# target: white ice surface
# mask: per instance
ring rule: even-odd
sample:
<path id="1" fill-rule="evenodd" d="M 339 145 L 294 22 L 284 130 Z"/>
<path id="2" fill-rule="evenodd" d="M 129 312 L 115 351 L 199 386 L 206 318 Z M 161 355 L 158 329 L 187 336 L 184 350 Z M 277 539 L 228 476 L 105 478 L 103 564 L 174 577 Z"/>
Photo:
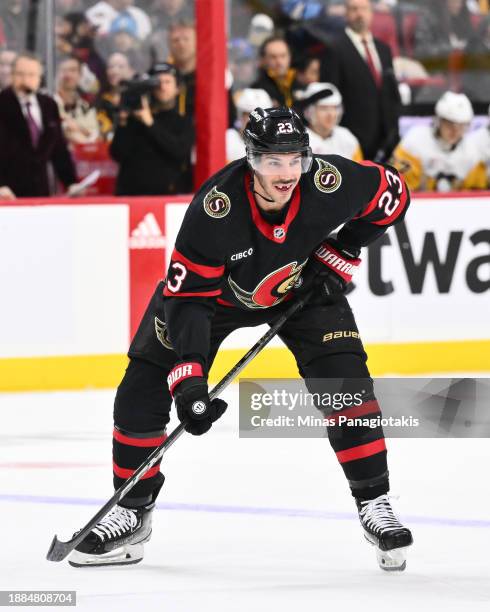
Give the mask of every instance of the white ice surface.
<path id="1" fill-rule="evenodd" d="M 262 440 L 238 439 L 236 387 L 225 393 L 231 407 L 210 434 L 197 438 L 185 434 L 166 454 L 161 466 L 168 477 L 154 516 L 154 532 L 142 563 L 124 568 L 74 569 L 67 564 L 46 562 L 45 556 L 54 533 L 66 540 L 96 512 L 111 493 L 111 464 L 112 392 L 50 393 L 0 395 L 0 510 L 1 522 L 0 589 L 77 590 L 77 609 L 100 611 L 270 612 L 351 611 L 490 611 L 490 498 L 488 473 L 490 445 L 488 440 L 388 440 L 392 492 L 400 495 L 398 506 L 402 517 L 413 530 L 415 543 L 409 552 L 407 572 L 389 575 L 378 569 L 373 549 L 362 538 L 353 502 L 332 450 L 325 440 Z"/>

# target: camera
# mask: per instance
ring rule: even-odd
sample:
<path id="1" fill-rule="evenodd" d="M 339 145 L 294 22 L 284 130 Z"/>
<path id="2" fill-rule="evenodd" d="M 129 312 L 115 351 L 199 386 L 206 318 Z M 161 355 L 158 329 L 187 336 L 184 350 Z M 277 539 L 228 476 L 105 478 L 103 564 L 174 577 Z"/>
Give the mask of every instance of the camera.
<path id="1" fill-rule="evenodd" d="M 131 80 L 121 81 L 121 99 L 120 106 L 121 110 L 132 111 L 139 110 L 142 108 L 141 101 L 141 97 L 152 92 L 154 88 L 159 87 L 159 80 L 157 76 L 152 76 L 144 75 Z"/>

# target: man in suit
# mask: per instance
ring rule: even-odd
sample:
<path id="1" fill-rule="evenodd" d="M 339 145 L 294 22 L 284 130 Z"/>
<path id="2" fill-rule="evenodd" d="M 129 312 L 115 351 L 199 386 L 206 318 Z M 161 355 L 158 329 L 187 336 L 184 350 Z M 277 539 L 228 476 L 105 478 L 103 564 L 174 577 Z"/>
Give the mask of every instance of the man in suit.
<path id="1" fill-rule="evenodd" d="M 56 102 L 49 96 L 37 93 L 40 86 L 42 74 L 42 65 L 38 58 L 28 53 L 21 53 L 14 61 L 12 75 L 12 85 L 0 93 L 0 199 L 12 199 L 16 197 L 41 197 L 50 195 L 48 175 L 48 163 L 51 162 L 57 176 L 67 189 L 69 194 L 75 192 L 76 175 L 75 168 L 62 132 L 60 117 Z"/>
<path id="2" fill-rule="evenodd" d="M 344 110 L 342 125 L 348 128 L 359 139 L 365 159 L 387 160 L 399 139 L 398 122 L 401 103 L 396 79 L 393 68 L 391 51 L 387 45 L 373 37 L 370 30 L 373 14 L 370 0 L 346 0 L 346 28 L 327 50 L 322 60 L 321 81 L 334 83 L 339 89 L 343 98 Z"/>

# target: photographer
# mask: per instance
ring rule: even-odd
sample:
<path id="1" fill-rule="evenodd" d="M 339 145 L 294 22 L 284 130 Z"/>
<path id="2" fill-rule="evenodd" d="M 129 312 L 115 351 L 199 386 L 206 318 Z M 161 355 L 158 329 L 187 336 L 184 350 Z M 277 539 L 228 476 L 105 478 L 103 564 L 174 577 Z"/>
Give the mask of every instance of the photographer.
<path id="1" fill-rule="evenodd" d="M 110 149 L 111 156 L 120 164 L 116 185 L 116 195 L 161 195 L 181 193 L 189 193 L 192 189 L 190 166 L 190 159 L 194 136 L 192 125 L 189 119 L 180 115 L 176 107 L 179 93 L 178 72 L 172 64 L 160 63 L 154 66 L 150 72 L 151 78 L 137 80 L 126 83 L 122 94 L 119 121 Z"/>

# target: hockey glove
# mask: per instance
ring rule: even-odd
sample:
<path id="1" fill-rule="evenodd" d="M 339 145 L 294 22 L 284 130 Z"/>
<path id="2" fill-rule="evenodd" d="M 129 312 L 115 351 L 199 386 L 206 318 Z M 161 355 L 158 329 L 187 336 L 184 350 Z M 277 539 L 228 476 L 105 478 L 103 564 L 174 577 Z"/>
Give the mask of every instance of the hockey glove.
<path id="1" fill-rule="evenodd" d="M 295 291 L 299 295 L 303 295 L 312 289 L 316 289 L 313 297 L 313 301 L 320 299 L 321 302 L 327 303 L 335 300 L 335 297 L 349 292 L 353 274 L 361 262 L 359 258 L 360 249 L 342 246 L 337 240 L 331 239 L 324 242 L 314 251 L 305 267 Z"/>
<path id="2" fill-rule="evenodd" d="M 227 407 L 226 402 L 217 398 L 211 401 L 208 394 L 208 388 L 201 364 L 196 362 L 184 362 L 176 365 L 171 371 L 167 379 L 170 392 L 174 399 L 179 420 L 185 424 L 185 430 L 194 435 L 201 435 L 207 432 L 211 427 L 212 423 L 222 416 Z"/>

